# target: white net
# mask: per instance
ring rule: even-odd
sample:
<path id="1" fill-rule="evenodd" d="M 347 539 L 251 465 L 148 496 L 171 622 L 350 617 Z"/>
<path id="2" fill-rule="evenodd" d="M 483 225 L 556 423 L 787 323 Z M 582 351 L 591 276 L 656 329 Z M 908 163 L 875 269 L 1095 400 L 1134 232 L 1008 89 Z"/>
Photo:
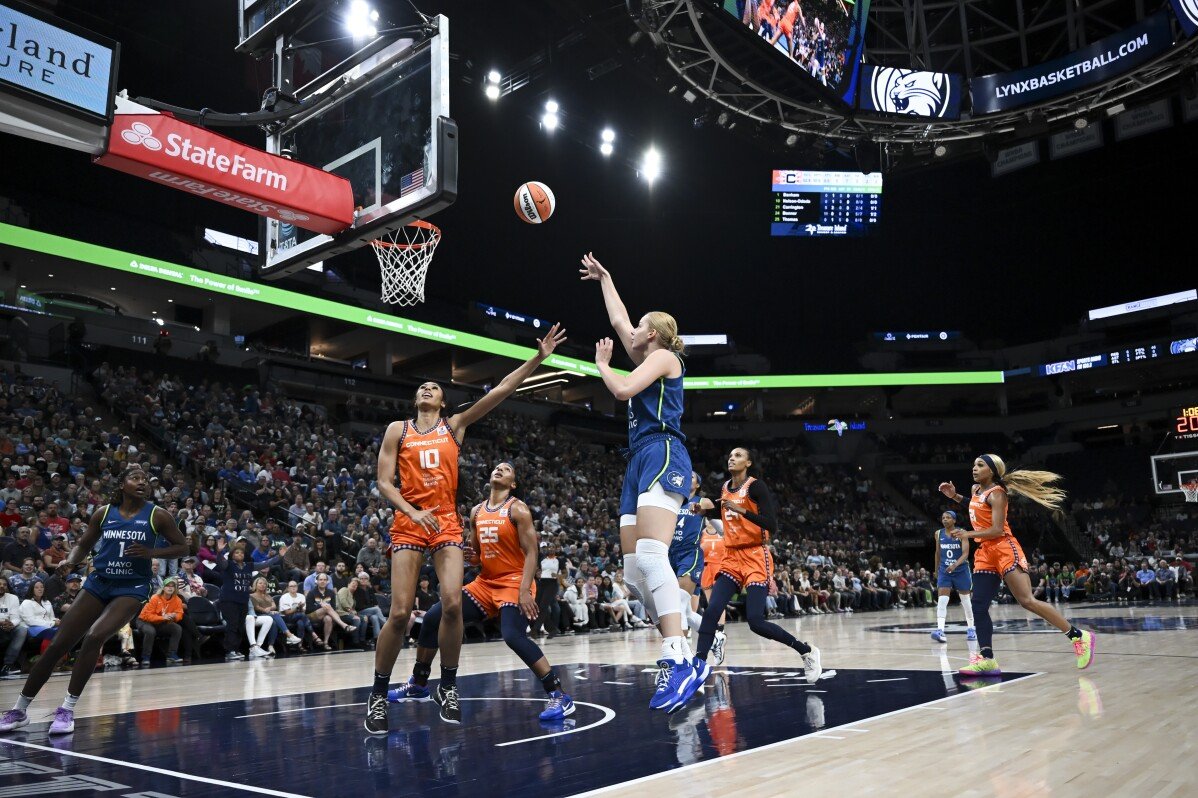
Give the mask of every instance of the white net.
<path id="1" fill-rule="evenodd" d="M 1185 497 L 1185 502 L 1198 502 L 1198 482 L 1183 483 L 1181 489 Z"/>
<path id="2" fill-rule="evenodd" d="M 441 237 L 441 230 L 429 222 L 418 220 L 387 233 L 384 237 L 371 242 L 379 261 L 381 273 L 381 297 L 383 301 L 404 306 L 409 306 L 425 301 L 425 282 L 427 271 Z"/>

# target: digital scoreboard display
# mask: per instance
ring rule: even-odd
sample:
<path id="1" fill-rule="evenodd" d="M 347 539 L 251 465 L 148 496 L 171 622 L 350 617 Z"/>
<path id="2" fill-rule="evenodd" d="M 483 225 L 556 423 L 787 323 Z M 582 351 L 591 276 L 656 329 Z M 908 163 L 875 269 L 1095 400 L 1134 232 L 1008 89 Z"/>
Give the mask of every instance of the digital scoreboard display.
<path id="1" fill-rule="evenodd" d="M 883 176 L 879 173 L 867 175 L 852 171 L 773 170 L 772 177 L 773 202 L 771 236 L 830 237 L 859 237 L 868 234 L 879 220 Z"/>
<path id="2" fill-rule="evenodd" d="M 1194 405 L 1180 408 L 1177 412 L 1174 421 L 1176 437 L 1181 440 L 1198 439 L 1198 405 Z"/>

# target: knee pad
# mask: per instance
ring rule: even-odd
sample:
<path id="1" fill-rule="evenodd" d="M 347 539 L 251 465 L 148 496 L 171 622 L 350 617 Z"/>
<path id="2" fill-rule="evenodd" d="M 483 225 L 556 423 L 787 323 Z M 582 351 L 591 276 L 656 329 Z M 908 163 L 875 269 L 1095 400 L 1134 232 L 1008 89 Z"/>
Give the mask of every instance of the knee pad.
<path id="1" fill-rule="evenodd" d="M 669 565 L 667 545 L 659 541 L 651 539 L 642 539 L 637 541 L 636 563 L 649 590 L 654 591 L 662 587 L 673 575 Z"/>

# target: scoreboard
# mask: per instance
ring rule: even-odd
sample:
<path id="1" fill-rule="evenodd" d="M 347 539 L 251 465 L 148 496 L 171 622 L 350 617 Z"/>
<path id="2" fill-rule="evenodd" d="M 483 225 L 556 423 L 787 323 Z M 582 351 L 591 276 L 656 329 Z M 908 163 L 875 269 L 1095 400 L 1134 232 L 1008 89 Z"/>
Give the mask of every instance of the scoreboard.
<path id="1" fill-rule="evenodd" d="M 830 237 L 865 236 L 879 221 L 882 186 L 882 175 L 843 171 L 803 170 L 773 170 L 772 177 L 773 198 L 771 236 Z"/>
<path id="2" fill-rule="evenodd" d="M 1198 405 L 1179 408 L 1174 419 L 1174 430 L 1176 438 L 1180 440 L 1198 439 Z"/>

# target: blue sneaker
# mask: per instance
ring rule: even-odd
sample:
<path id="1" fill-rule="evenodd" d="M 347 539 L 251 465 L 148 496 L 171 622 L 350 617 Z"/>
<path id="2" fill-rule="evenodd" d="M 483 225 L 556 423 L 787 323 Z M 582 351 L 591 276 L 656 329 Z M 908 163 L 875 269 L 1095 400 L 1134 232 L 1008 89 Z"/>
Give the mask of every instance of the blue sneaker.
<path id="1" fill-rule="evenodd" d="M 539 715 L 540 720 L 546 722 L 556 722 L 561 721 L 575 712 L 575 706 L 571 697 L 558 689 L 551 694 L 544 710 Z"/>
<path id="2" fill-rule="evenodd" d="M 936 641 L 940 643 L 947 643 L 947 639 L 945 634 L 943 630 L 937 629 L 930 634 L 931 638 Z"/>
<path id="3" fill-rule="evenodd" d="M 410 678 L 407 684 L 403 687 L 389 690 L 387 696 L 388 702 L 417 701 L 426 701 L 431 699 L 431 693 L 427 686 L 419 686 Z"/>
<path id="4" fill-rule="evenodd" d="M 977 641 L 977 635 L 974 627 L 967 628 L 966 639 L 970 641 Z"/>
<path id="5" fill-rule="evenodd" d="M 695 657 L 691 663 L 694 673 L 694 677 L 681 692 L 677 704 L 667 711 L 672 713 L 682 708 L 702 687 L 706 679 L 712 673 L 712 668 L 705 660 Z"/>
<path id="6" fill-rule="evenodd" d="M 656 678 L 656 690 L 650 701 L 650 709 L 664 709 L 671 712 L 676 709 L 695 692 L 698 685 L 687 691 L 696 677 L 695 667 L 689 662 L 673 663 L 668 660 L 658 660 L 659 672 Z"/>

